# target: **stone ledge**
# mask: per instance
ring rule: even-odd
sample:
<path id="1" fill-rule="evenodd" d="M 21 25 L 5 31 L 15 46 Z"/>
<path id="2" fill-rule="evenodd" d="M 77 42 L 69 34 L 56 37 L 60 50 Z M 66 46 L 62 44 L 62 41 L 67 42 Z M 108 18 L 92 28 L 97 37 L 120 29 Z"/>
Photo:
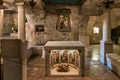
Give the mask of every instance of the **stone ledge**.
<path id="1" fill-rule="evenodd" d="M 32 49 L 32 54 L 37 54 L 42 55 L 43 50 L 43 46 L 33 46 L 31 47 Z"/>
<path id="2" fill-rule="evenodd" d="M 116 54 L 113 53 L 111 54 L 112 53 L 106 55 L 107 59 L 107 67 L 118 75 L 120 76 L 120 56 Z"/>

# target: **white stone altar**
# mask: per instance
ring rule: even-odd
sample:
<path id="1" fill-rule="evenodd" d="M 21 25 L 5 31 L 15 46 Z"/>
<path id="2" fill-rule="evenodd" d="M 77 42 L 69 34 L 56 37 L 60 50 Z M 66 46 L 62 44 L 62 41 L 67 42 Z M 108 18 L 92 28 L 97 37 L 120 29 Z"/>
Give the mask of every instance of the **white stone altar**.
<path id="1" fill-rule="evenodd" d="M 84 76 L 85 55 L 85 45 L 79 41 L 48 41 L 45 45 L 44 50 L 45 48 L 45 64 L 46 66 L 45 71 L 45 75 L 48 76 Z"/>

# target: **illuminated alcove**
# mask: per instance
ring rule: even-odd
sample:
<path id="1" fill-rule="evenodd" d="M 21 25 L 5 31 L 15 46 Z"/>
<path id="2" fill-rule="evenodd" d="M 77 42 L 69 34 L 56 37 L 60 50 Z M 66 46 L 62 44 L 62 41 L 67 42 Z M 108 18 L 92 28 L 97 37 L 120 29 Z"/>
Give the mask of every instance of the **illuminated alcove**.
<path id="1" fill-rule="evenodd" d="M 80 58 L 78 50 L 51 50 L 50 55 L 50 75 L 79 75 L 80 69 L 79 70 L 80 64 Z"/>

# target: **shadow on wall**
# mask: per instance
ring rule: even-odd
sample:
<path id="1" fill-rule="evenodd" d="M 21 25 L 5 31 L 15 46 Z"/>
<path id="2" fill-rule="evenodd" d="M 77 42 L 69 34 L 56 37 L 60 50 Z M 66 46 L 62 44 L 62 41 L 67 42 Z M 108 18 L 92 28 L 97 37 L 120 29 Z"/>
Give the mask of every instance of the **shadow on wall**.
<path id="1" fill-rule="evenodd" d="M 114 44 L 120 44 L 120 26 L 116 27 L 118 28 L 112 29 L 111 33 L 111 37 Z"/>

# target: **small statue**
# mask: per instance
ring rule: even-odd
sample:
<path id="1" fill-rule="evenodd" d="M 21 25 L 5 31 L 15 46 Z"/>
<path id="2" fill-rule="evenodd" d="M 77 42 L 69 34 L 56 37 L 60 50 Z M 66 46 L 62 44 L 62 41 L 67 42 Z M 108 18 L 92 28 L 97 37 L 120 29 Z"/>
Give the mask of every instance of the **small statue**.
<path id="1" fill-rule="evenodd" d="M 57 69 L 58 72 L 68 72 L 69 70 L 68 64 L 60 64 Z"/>

